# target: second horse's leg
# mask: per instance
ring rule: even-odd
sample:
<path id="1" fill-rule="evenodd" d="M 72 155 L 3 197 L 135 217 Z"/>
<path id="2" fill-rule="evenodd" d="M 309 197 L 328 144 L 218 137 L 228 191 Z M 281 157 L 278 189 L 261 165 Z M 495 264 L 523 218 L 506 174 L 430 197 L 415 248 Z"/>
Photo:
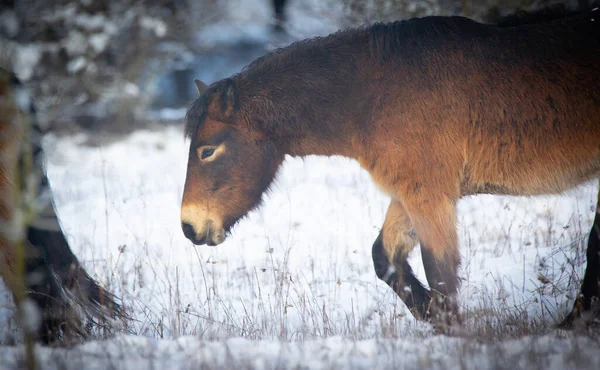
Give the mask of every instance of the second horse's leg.
<path id="1" fill-rule="evenodd" d="M 586 256 L 587 264 L 579 295 L 576 300 L 573 308 L 571 312 L 560 325 L 562 328 L 570 328 L 581 318 L 582 324 L 600 323 L 600 190 L 599 192 L 594 223 L 590 232 L 588 242 Z"/>

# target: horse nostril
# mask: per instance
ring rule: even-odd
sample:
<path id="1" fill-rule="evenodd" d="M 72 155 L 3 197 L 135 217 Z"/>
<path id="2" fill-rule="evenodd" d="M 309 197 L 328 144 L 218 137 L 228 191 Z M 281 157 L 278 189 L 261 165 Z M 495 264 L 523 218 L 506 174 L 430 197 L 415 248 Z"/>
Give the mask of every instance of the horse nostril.
<path id="1" fill-rule="evenodd" d="M 193 226 L 185 222 L 182 222 L 182 227 L 183 233 L 187 239 L 193 240 L 196 236 Z"/>

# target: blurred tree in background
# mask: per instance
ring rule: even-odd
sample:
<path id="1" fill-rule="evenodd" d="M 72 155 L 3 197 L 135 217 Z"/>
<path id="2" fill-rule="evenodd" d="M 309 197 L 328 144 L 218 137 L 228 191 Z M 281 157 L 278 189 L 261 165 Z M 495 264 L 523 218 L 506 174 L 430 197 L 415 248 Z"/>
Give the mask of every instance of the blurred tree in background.
<path id="1" fill-rule="evenodd" d="M 390 21 L 430 15 L 460 15 L 484 22 L 492 22 L 501 17 L 519 10 L 529 11 L 561 4 L 570 9 L 587 9 L 593 1 L 587 0 L 421 0 L 417 1 L 413 0 L 342 0 L 345 6 L 346 23 L 350 26 L 359 23 L 367 23 L 375 21 Z"/>
<path id="2" fill-rule="evenodd" d="M 215 0 L 59 0 L 46 1 L 26 0 L 13 0 L 0 2 L 0 35 L 17 43 L 13 51 L 12 61 L 17 73 L 33 89 L 45 122 L 67 129 L 76 121 L 78 125 L 88 128 L 100 123 L 117 130 L 121 127 L 126 130 L 137 122 L 148 102 L 147 85 L 151 75 L 165 66 L 169 59 L 187 52 L 187 48 L 195 22 L 200 21 L 207 15 L 213 16 L 218 13 Z"/>

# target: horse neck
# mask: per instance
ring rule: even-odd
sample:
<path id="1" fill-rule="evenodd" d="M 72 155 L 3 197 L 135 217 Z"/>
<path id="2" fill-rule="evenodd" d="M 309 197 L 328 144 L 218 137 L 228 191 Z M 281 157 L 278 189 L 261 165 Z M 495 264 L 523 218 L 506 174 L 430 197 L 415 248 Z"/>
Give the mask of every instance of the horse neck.
<path id="1" fill-rule="evenodd" d="M 293 45 L 277 53 L 270 54 L 252 65 L 235 78 L 241 95 L 240 100 L 245 107 L 248 123 L 259 122 L 257 126 L 266 131 L 268 137 L 274 138 L 282 152 L 294 156 L 321 155 L 330 156 L 336 155 L 355 157 L 355 146 L 360 120 L 370 108 L 370 102 L 365 97 L 370 93 L 365 91 L 365 86 L 371 85 L 373 70 L 361 66 L 371 65 L 367 32 L 341 32 L 330 36 Z"/>
<path id="2" fill-rule="evenodd" d="M 289 100 L 290 105 L 284 112 L 291 112 L 289 119 L 279 126 L 280 130 L 278 136 L 286 154 L 297 156 L 319 155 L 324 156 L 341 156 L 356 159 L 360 156 L 364 148 L 368 146 L 370 137 L 367 122 L 371 120 L 373 105 L 366 87 L 368 83 L 363 81 L 362 76 L 356 76 L 344 88 L 340 88 L 338 92 L 328 92 L 324 87 L 319 93 L 309 94 L 305 98 Z M 331 86 L 335 86 L 336 82 L 331 82 Z"/>
<path id="3" fill-rule="evenodd" d="M 353 138 L 353 126 L 351 122 L 340 120 L 338 121 L 319 122 L 311 121 L 301 129 L 290 127 L 284 133 L 279 140 L 280 146 L 286 154 L 297 157 L 301 157 L 311 155 L 355 157 L 356 149 L 353 145 L 355 141 Z"/>
<path id="4" fill-rule="evenodd" d="M 295 84 L 295 89 L 289 88 L 297 94 L 288 94 L 272 97 L 269 105 L 273 108 L 265 122 L 265 128 L 269 137 L 273 138 L 282 152 L 292 156 L 320 155 L 325 156 L 343 156 L 356 159 L 360 150 L 359 146 L 367 142 L 367 135 L 361 128 L 361 120 L 370 115 L 372 109 L 364 91 L 365 84 L 356 77 L 350 82 L 346 82 L 343 88 L 333 88 L 339 81 L 330 81 L 328 85 L 315 88 L 300 87 Z"/>

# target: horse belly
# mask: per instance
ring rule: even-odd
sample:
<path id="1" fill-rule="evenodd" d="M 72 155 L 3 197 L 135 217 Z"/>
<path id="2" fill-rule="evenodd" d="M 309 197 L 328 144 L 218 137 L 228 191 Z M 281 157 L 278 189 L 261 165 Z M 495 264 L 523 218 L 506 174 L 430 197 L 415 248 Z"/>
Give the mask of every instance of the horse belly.
<path id="1" fill-rule="evenodd" d="M 519 145 L 505 141 L 491 140 L 478 151 L 479 155 L 469 158 L 465 165 L 461 186 L 462 195 L 481 193 L 508 195 L 536 195 L 561 193 L 594 178 L 600 177 L 600 124 L 598 130 L 583 132 L 579 135 L 573 135 L 569 138 L 549 137 L 541 134 L 530 142 L 525 141 Z"/>

